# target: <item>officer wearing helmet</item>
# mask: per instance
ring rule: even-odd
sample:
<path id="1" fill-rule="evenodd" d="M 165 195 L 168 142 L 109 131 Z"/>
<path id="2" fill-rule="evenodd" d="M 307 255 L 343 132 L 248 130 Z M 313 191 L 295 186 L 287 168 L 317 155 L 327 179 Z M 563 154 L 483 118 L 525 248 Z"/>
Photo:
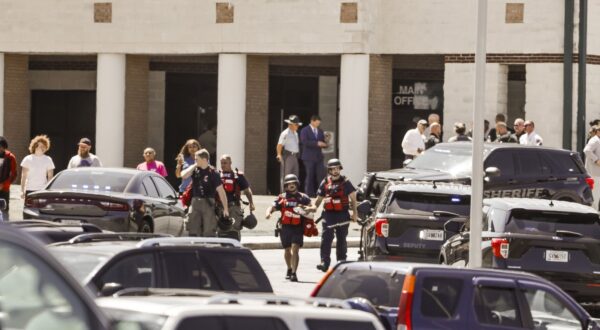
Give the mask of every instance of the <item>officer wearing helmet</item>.
<path id="1" fill-rule="evenodd" d="M 298 192 L 299 180 L 295 174 L 287 174 L 284 179 L 284 188 L 285 192 L 278 196 L 277 200 L 266 211 L 266 219 L 270 218 L 271 214 L 275 211 L 281 211 L 281 227 L 280 238 L 282 246 L 285 249 L 284 256 L 287 267 L 286 279 L 296 282 L 298 281 L 296 273 L 299 262 L 299 251 L 303 244 L 304 228 L 302 215 L 304 211 L 312 208 L 311 200 L 306 194 Z"/>
<path id="2" fill-rule="evenodd" d="M 327 166 L 328 176 L 322 181 L 318 190 L 314 210 L 322 203 L 324 204 L 322 216 L 324 220 L 322 233 L 320 250 L 321 262 L 316 268 L 325 272 L 328 270 L 331 261 L 330 257 L 334 232 L 336 239 L 336 256 L 338 262 L 346 260 L 347 254 L 347 245 L 346 238 L 348 234 L 349 224 L 340 224 L 351 220 L 357 222 L 357 206 L 356 189 L 348 179 L 341 175 L 342 165 L 339 159 L 334 158 L 328 161 Z M 352 207 L 352 216 L 348 211 Z"/>

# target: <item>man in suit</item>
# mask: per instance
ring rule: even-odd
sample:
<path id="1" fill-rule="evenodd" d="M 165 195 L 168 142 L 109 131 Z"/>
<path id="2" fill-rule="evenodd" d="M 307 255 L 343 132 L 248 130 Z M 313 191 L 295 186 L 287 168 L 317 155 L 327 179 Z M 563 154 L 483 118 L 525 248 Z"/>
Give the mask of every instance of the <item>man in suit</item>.
<path id="1" fill-rule="evenodd" d="M 593 206 L 596 208 L 598 207 L 598 201 L 600 197 L 600 126 L 596 125 L 597 126 L 592 126 L 591 130 L 592 138 L 588 142 L 584 149 L 585 158 L 585 167 L 588 173 L 595 181 L 594 188 L 592 191 L 594 202 Z"/>
<path id="2" fill-rule="evenodd" d="M 311 197 L 315 197 L 317 188 L 319 184 L 325 176 L 325 167 L 323 161 L 322 149 L 327 147 L 325 140 L 324 132 L 318 128 L 321 122 L 319 115 L 312 115 L 310 124 L 301 130 L 300 136 L 300 140 L 302 148 L 301 158 L 305 167 L 305 171 L 306 175 L 305 180 L 305 193 Z"/>

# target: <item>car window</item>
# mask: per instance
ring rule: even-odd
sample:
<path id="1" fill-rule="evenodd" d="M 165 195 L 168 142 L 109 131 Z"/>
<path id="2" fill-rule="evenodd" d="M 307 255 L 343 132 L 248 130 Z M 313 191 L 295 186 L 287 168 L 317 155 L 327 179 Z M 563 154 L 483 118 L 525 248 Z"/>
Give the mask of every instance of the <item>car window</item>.
<path id="1" fill-rule="evenodd" d="M 79 297 L 57 273 L 36 256 L 26 250 L 9 243 L 0 242 L 0 298 L 2 303 L 1 307 L 0 328 L 5 329 L 92 329 L 87 309 Z"/>
<path id="2" fill-rule="evenodd" d="M 153 197 L 159 197 L 159 194 L 155 186 L 150 177 L 147 177 L 143 179 L 142 184 L 148 196 Z"/>
<path id="3" fill-rule="evenodd" d="M 580 234 L 600 239 L 600 218 L 597 213 L 583 214 L 579 214 L 556 212 L 549 212 L 541 211 L 516 209 L 511 212 L 510 218 L 506 225 L 505 232 L 510 232 L 519 233 L 553 235 L 560 230 L 579 233 Z"/>
<path id="4" fill-rule="evenodd" d="M 475 306 L 478 322 L 481 324 L 520 328 L 522 326 L 522 322 L 519 310 L 515 290 L 508 288 L 484 287 L 480 287 L 477 291 L 475 302 Z"/>
<path id="5" fill-rule="evenodd" d="M 197 257 L 197 252 L 193 250 L 188 251 L 163 251 L 161 254 L 164 265 L 163 268 L 166 275 L 166 287 L 171 288 L 205 289 L 208 290 L 224 290 L 210 268 L 211 267 Z"/>
<path id="6" fill-rule="evenodd" d="M 518 154 L 518 156 L 516 160 L 517 164 L 517 172 L 519 176 L 540 176 L 543 172 L 543 167 L 539 157 L 536 152 L 523 152 Z"/>
<path id="7" fill-rule="evenodd" d="M 472 152 L 470 147 L 466 148 L 445 144 L 443 145 L 437 145 L 423 153 L 408 164 L 405 168 L 411 168 L 449 172 L 457 174 L 470 174 L 472 166 Z M 484 149 L 484 156 L 487 151 Z"/>
<path id="8" fill-rule="evenodd" d="M 305 323 L 309 330 L 366 330 L 375 329 L 374 325 L 370 322 L 366 321 L 354 321 L 344 320 L 322 319 L 306 319 Z"/>
<path id="9" fill-rule="evenodd" d="M 158 177 L 152 177 L 152 179 L 156 185 L 157 186 L 160 197 L 168 199 L 172 198 L 176 198 L 177 195 L 170 185 L 162 178 Z"/>
<path id="10" fill-rule="evenodd" d="M 50 185 L 48 189 L 88 190 L 123 192 L 133 176 L 131 173 L 124 173 L 103 171 L 99 168 L 98 170 L 88 171 L 80 171 L 76 170 L 70 171 L 64 171 L 60 173 Z"/>
<path id="11" fill-rule="evenodd" d="M 456 279 L 445 277 L 428 277 L 423 279 L 423 284 L 421 290 L 421 314 L 425 317 L 448 319 L 455 318 L 460 296 L 462 291 L 463 281 L 462 279 Z"/>
<path id="12" fill-rule="evenodd" d="M 117 283 L 123 286 L 123 288 L 142 287 L 153 287 L 156 282 L 155 277 L 155 266 L 153 253 L 141 253 L 139 254 L 131 255 L 123 258 L 115 263 L 109 266 L 108 270 L 103 273 L 96 281 L 97 288 L 101 290 L 104 285 L 108 283 Z"/>
<path id="13" fill-rule="evenodd" d="M 269 280 L 261 266 L 251 252 L 244 250 L 238 250 L 233 249 L 225 251 L 211 251 L 211 253 L 202 256 L 206 263 L 210 263 L 216 273 L 218 273 L 225 290 L 252 292 L 273 292 Z"/>
<path id="14" fill-rule="evenodd" d="M 83 250 L 78 251 L 71 249 L 67 250 L 59 247 L 50 247 L 48 249 L 70 272 L 79 282 L 83 283 L 90 274 L 101 264 L 102 264 L 110 258 L 106 255 L 93 253 Z"/>
<path id="15" fill-rule="evenodd" d="M 177 327 L 177 330 L 195 330 L 200 329 L 223 330 L 257 329 L 266 330 L 287 330 L 288 328 L 284 322 L 279 317 L 265 317 L 237 316 L 227 315 L 222 317 L 214 316 L 204 316 L 190 317 L 183 319 Z"/>
<path id="16" fill-rule="evenodd" d="M 455 213 L 461 215 L 469 215 L 470 203 L 470 197 L 468 196 L 441 194 L 419 193 L 413 192 L 395 191 L 386 209 L 385 213 L 396 214 L 400 214 L 404 213 L 429 215 L 434 211 L 445 211 Z"/>
<path id="17" fill-rule="evenodd" d="M 582 329 L 582 324 L 577 318 L 577 316 L 570 311 L 564 303 L 553 294 L 544 290 L 531 288 L 523 291 L 530 309 L 534 324 L 534 329 L 562 329 L 566 330 L 573 329 Z"/>
<path id="18" fill-rule="evenodd" d="M 514 159 L 512 150 L 496 150 L 489 155 L 485 160 L 484 168 L 493 167 L 497 167 L 500 171 L 500 176 L 504 177 L 514 175 L 515 171 Z"/>
<path id="19" fill-rule="evenodd" d="M 580 159 L 577 154 L 573 153 L 559 152 L 553 152 L 545 152 L 542 154 L 544 159 L 549 162 L 555 165 L 554 167 L 557 169 L 559 174 L 567 175 L 578 174 L 584 174 L 583 168 L 584 169 Z"/>
<path id="20" fill-rule="evenodd" d="M 336 269 L 329 277 L 317 294 L 318 297 L 322 297 L 342 299 L 347 299 L 357 297 L 365 298 L 375 305 L 378 305 L 397 308 L 404 280 L 404 275 L 396 272 L 394 276 L 391 276 L 391 272 L 366 269 L 349 269 L 343 266 Z"/>

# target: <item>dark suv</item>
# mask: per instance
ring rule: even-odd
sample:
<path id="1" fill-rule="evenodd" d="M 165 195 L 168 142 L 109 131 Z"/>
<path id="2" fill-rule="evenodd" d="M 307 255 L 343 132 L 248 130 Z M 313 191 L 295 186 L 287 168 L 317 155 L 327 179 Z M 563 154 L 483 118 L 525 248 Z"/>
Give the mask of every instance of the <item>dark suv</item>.
<path id="1" fill-rule="evenodd" d="M 508 198 L 484 199 L 482 243 L 482 259 L 484 267 L 527 271 L 537 274 L 555 283 L 579 301 L 586 302 L 600 302 L 600 219 L 597 212 L 591 207 L 569 202 Z M 468 257 L 470 233 L 464 219 L 455 219 L 448 222 L 446 229 L 453 232 L 462 227 L 459 233 L 448 239 L 441 249 L 440 261 L 446 264 L 463 266 L 468 264 Z"/>
<path id="2" fill-rule="evenodd" d="M 363 229 L 363 241 L 361 253 L 365 260 L 373 260 L 378 259 L 428 262 L 438 263 L 439 258 L 439 249 L 447 237 L 444 228 L 445 222 L 452 218 L 469 216 L 471 186 L 448 183 L 399 182 L 388 184 L 381 195 L 372 215 L 368 217 Z"/>
<path id="3" fill-rule="evenodd" d="M 484 167 L 487 176 L 484 185 L 484 198 L 506 197 L 525 198 L 541 198 L 570 201 L 591 206 L 593 199 L 591 191 L 594 181 L 587 173 L 578 154 L 567 150 L 512 144 L 499 144 L 485 143 L 484 148 Z M 428 150 L 401 169 L 397 169 L 373 173 L 367 173 L 359 187 L 359 198 L 372 200 L 373 205 L 389 181 L 409 181 L 414 180 L 425 181 L 470 183 L 472 160 L 472 144 L 467 142 L 439 144 Z"/>

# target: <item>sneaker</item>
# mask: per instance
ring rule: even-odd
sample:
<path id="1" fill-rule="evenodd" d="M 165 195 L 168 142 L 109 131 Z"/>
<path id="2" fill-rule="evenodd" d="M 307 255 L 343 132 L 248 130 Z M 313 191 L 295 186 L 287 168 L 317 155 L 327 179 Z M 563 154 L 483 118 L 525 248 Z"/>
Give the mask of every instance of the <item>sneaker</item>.
<path id="1" fill-rule="evenodd" d="M 290 276 L 290 281 L 293 282 L 298 282 L 298 279 L 296 273 L 292 273 Z"/>
<path id="2" fill-rule="evenodd" d="M 327 272 L 329 268 L 329 265 L 323 262 L 316 266 L 317 269 L 323 271 L 323 272 Z"/>
<path id="3" fill-rule="evenodd" d="M 288 281 L 291 277 L 292 273 L 292 269 L 288 269 L 286 275 L 285 279 L 288 279 Z"/>

